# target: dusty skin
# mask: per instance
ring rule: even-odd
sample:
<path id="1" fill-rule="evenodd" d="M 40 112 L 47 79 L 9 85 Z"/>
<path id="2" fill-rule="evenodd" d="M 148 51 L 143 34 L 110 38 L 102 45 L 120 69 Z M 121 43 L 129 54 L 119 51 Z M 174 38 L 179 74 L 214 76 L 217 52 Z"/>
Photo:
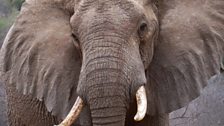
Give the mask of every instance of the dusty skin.
<path id="1" fill-rule="evenodd" d="M 83 100 L 84 106 L 79 117 L 73 124 L 76 126 L 169 126 L 169 113 L 186 105 L 191 101 L 198 97 L 210 78 L 215 75 L 220 73 L 221 63 L 223 61 L 224 47 L 224 7 L 224 0 L 118 0 L 112 0 L 108 1 L 102 0 L 29 0 L 24 3 L 20 13 L 4 41 L 0 54 L 0 65 L 1 81 L 5 84 L 6 94 L 8 98 L 8 120 L 10 126 L 50 126 L 59 124 L 68 114 L 75 102 L 78 96 Z M 136 93 L 138 88 L 144 86 L 146 91 L 147 107 L 147 111 L 143 120 L 139 122 L 134 122 L 134 117 L 137 112 Z"/>

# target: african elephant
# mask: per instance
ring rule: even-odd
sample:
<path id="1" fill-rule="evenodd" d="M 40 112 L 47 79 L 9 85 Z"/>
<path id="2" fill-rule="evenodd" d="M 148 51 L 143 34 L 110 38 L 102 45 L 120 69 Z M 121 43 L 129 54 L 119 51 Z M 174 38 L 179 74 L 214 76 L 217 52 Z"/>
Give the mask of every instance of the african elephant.
<path id="1" fill-rule="evenodd" d="M 64 119 L 68 121 L 74 122 L 74 118 L 65 118 L 69 112 L 71 108 L 75 108 L 75 118 L 80 114 L 74 125 L 80 126 L 168 126 L 168 113 L 184 106 L 200 95 L 200 91 L 207 85 L 207 80 L 212 76 L 220 73 L 220 69 L 224 54 L 224 0 L 106 0 L 26 0 L 19 15 L 7 35 L 0 53 L 1 79 L 5 84 L 8 98 L 8 114 L 10 126 L 51 126 L 59 123 Z"/>

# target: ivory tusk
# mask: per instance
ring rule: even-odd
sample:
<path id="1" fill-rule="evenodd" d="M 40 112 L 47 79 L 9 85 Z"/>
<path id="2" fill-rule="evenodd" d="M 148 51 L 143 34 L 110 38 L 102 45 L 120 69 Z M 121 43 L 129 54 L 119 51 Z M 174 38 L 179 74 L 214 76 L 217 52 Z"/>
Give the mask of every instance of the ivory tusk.
<path id="1" fill-rule="evenodd" d="M 72 125 L 75 120 L 76 120 L 80 113 L 84 105 L 83 102 L 83 100 L 78 96 L 75 103 L 69 113 L 66 117 L 59 125 L 54 125 L 57 126 L 68 126 Z"/>
<path id="2" fill-rule="evenodd" d="M 147 109 L 147 101 L 145 88 L 146 87 L 142 86 L 137 90 L 136 94 L 137 106 L 137 112 L 134 118 L 135 121 L 141 121 L 145 116 Z"/>

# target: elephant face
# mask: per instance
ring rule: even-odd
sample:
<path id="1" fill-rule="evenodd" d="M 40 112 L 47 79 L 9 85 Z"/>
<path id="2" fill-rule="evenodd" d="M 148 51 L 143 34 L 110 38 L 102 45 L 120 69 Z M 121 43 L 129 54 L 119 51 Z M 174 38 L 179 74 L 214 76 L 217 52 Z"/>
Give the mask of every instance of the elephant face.
<path id="1" fill-rule="evenodd" d="M 59 118 L 64 119 L 74 104 L 77 97 L 78 100 L 75 105 L 84 103 L 85 109 L 89 109 L 89 113 L 81 116 L 88 116 L 91 121 L 86 125 L 103 125 L 124 126 L 130 110 L 136 107 L 136 99 L 139 105 L 144 104 L 147 108 L 147 115 L 153 115 L 164 113 L 168 113 L 182 107 L 197 97 L 201 91 L 207 84 L 207 80 L 212 76 L 219 73 L 223 59 L 224 49 L 224 37 L 223 8 L 224 4 L 223 0 L 168 0 L 112 0 L 108 1 L 98 0 L 42 0 L 38 3 L 33 0 L 27 0 L 23 6 L 20 14 L 12 27 L 5 40 L 1 49 L 0 64 L 2 80 L 7 84 L 15 86 L 17 90 L 25 95 L 29 94 L 34 98 L 44 101 L 48 111 Z M 142 110 L 146 111 L 145 107 L 138 106 L 138 111 Z M 73 111 L 80 111 L 80 109 L 76 109 Z"/>
<path id="2" fill-rule="evenodd" d="M 82 66 L 80 79 L 79 86 L 84 86 L 79 88 L 81 90 L 86 90 L 86 86 L 92 86 L 86 82 L 81 81 L 90 81 L 92 80 L 88 80 L 87 76 L 94 79 L 93 76 L 102 76 L 101 73 L 105 73 L 103 74 L 107 79 L 115 77 L 112 83 L 116 83 L 117 80 L 125 81 L 125 85 L 130 88 L 131 84 L 140 86 L 146 83 L 145 74 L 143 63 L 146 67 L 148 64 L 142 60 L 149 62 L 151 61 L 153 54 L 153 47 L 156 36 L 156 32 L 158 31 L 158 24 L 156 16 L 152 8 L 153 5 L 151 5 L 148 3 L 145 5 L 141 5 L 132 1 L 112 1 L 108 2 L 102 1 L 95 1 L 91 3 L 84 0 L 85 1 L 80 1 L 80 5 L 75 9 L 76 13 L 72 17 L 70 21 L 73 29 L 73 34 L 76 39 L 82 54 Z M 146 12 L 146 8 L 151 11 Z M 146 44 L 147 45 L 147 49 L 144 48 Z M 93 79 L 92 82 L 97 82 Z M 106 70 L 113 70 L 110 72 Z M 118 79 L 117 76 L 122 77 Z M 108 81 L 103 83 L 109 83 Z M 120 82 L 122 86 L 123 82 Z M 110 75 L 105 75 L 108 73 Z M 124 89 L 128 91 L 130 90 Z M 82 91 L 79 93 L 83 93 Z"/>
<path id="3" fill-rule="evenodd" d="M 155 39 L 158 34 L 158 23 L 153 4 L 149 2 L 143 1 L 135 2 L 137 1 L 96 1 L 82 0 L 75 9 L 75 13 L 71 18 L 70 22 L 73 30 L 73 34 L 77 41 L 82 54 L 82 65 L 77 92 L 82 98 L 90 106 L 93 123 L 101 124 L 106 123 L 105 117 L 113 123 L 116 122 L 116 125 L 124 125 L 124 120 L 127 108 L 129 108 L 130 101 L 134 99 L 137 89 L 141 86 L 146 84 L 145 70 L 152 59 Z M 115 119 L 115 115 L 119 115 Z M 108 117 L 114 117 L 111 119 Z"/>

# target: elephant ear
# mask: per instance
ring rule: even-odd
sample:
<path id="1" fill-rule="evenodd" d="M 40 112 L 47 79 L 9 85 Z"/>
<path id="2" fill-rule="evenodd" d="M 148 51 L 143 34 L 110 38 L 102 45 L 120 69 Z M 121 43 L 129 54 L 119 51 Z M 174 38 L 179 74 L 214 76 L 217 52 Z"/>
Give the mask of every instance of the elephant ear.
<path id="1" fill-rule="evenodd" d="M 224 55 L 224 1 L 222 0 L 158 0 L 158 4 L 160 27 L 160 31 L 158 43 L 156 45 L 153 59 L 147 71 L 147 77 L 148 81 L 147 85 L 148 105 L 148 114 L 153 115 L 157 113 L 168 113 L 186 105 L 191 101 L 199 96 L 203 88 L 207 85 L 207 81 L 215 74 L 219 74 Z"/>
<path id="2" fill-rule="evenodd" d="M 45 7 L 40 5 L 32 5 L 25 3 L 21 11 L 14 24 L 11 28 L 3 44 L 1 51 L 1 76 L 7 85 L 14 85 L 19 91 L 25 95 L 31 95 L 32 97 L 44 102 L 49 112 L 61 119 L 65 117 L 74 103 L 76 98 L 76 89 L 78 81 L 81 63 L 78 46 L 74 46 L 78 44 L 77 43 L 72 36 L 70 24 L 70 15 L 65 10 L 49 6 Z"/>

